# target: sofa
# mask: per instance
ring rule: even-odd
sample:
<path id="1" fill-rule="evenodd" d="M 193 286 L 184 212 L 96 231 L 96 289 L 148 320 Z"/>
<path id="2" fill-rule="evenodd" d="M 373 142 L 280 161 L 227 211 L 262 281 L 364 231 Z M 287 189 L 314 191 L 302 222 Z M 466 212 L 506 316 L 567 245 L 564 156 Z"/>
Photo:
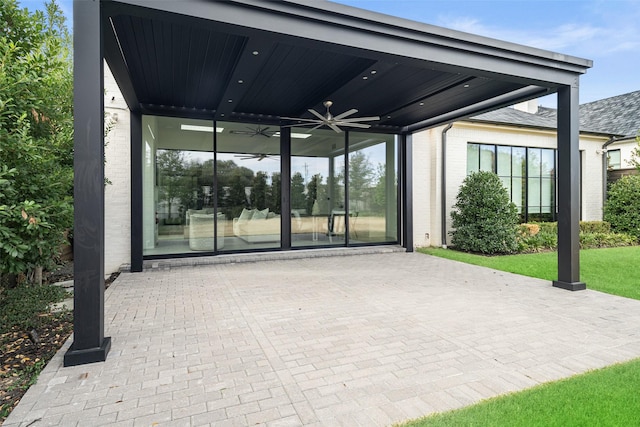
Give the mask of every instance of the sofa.
<path id="1" fill-rule="evenodd" d="M 194 210 L 189 209 L 186 215 L 186 228 L 188 228 L 188 234 L 189 246 L 191 250 L 202 251 L 214 251 L 214 221 L 215 217 L 213 212 L 210 209 Z M 225 217 L 221 212 L 217 214 L 218 225 L 217 248 L 220 249 L 224 247 L 225 241 L 225 229 L 224 225 Z"/>
<path id="2" fill-rule="evenodd" d="M 262 210 L 254 209 L 244 209 L 239 217 L 233 219 L 233 229 L 234 235 L 249 243 L 253 243 L 276 242 L 280 241 L 281 227 L 281 219 L 280 215 L 273 212 L 269 212 L 268 208 Z"/>

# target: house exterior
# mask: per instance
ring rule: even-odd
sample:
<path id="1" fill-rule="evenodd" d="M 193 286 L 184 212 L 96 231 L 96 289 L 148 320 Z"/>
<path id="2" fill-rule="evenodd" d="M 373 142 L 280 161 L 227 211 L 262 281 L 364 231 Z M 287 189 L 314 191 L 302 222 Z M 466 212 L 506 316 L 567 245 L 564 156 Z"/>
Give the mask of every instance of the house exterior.
<path id="1" fill-rule="evenodd" d="M 517 207 L 523 221 L 557 221 L 557 189 L 556 184 L 557 152 L 556 109 L 538 107 L 536 99 L 523 103 L 423 131 L 415 135 L 414 161 L 422 166 L 414 169 L 414 182 L 416 190 L 414 197 L 414 241 L 417 246 L 445 246 L 450 243 L 451 220 L 450 216 L 460 185 L 469 173 L 480 170 L 494 171 L 499 175 Z M 636 169 L 628 166 L 632 151 L 637 145 L 636 136 L 640 126 L 640 91 L 629 93 L 581 105 L 579 146 L 580 154 L 580 219 L 586 221 L 602 220 L 608 177 L 634 173 Z"/>
<path id="2" fill-rule="evenodd" d="M 267 2 L 257 0 L 156 2 L 150 0 L 74 1 L 74 197 L 75 201 L 74 254 L 75 281 L 74 342 L 65 356 L 65 366 L 105 360 L 111 340 L 104 336 L 104 273 L 126 263 L 132 272 L 141 271 L 145 261 L 161 258 L 211 256 L 227 253 L 394 244 L 413 251 L 420 195 L 423 160 L 434 164 L 438 156 L 423 156 L 423 145 L 436 149 L 427 137 L 441 126 L 549 94 L 557 93 L 557 213 L 559 221 L 558 279 L 552 285 L 569 290 L 585 289 L 579 277 L 579 239 L 580 199 L 578 102 L 580 77 L 593 63 L 588 60 L 462 33 L 327 2 L 295 0 Z M 114 123 L 104 146 L 104 123 Z M 437 198 L 437 186 L 429 185 L 429 198 Z M 105 68 L 109 68 L 117 85 L 105 78 Z"/>

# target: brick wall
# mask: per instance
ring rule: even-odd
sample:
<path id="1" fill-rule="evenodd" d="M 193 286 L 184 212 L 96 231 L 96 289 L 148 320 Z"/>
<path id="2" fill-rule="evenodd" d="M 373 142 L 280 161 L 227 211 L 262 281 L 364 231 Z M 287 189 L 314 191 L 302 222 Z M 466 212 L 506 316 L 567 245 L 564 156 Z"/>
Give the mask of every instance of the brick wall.
<path id="1" fill-rule="evenodd" d="M 130 247 L 131 225 L 131 218 L 130 185 L 131 179 L 130 164 L 130 122 L 129 111 L 116 83 L 105 62 L 105 122 L 113 122 L 113 127 L 106 137 L 105 158 L 105 175 L 113 184 L 105 186 L 105 274 L 117 271 L 121 265 L 130 263 L 131 255 Z"/>

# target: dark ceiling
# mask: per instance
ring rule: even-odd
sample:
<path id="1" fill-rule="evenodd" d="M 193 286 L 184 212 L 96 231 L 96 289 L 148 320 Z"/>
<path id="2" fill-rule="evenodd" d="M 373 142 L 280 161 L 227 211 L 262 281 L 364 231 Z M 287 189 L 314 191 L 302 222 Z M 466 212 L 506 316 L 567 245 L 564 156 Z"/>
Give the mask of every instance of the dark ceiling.
<path id="1" fill-rule="evenodd" d="M 558 82 L 542 82 L 516 74 L 529 61 L 532 67 L 577 75 L 582 63 L 572 58 L 566 71 L 540 53 L 531 49 L 537 56 L 507 50 L 498 42 L 492 41 L 498 46 L 482 46 L 462 40 L 473 53 L 468 55 L 468 64 L 460 66 L 459 54 L 464 51 L 447 38 L 451 54 L 445 52 L 433 61 L 424 59 L 418 43 L 413 57 L 375 49 L 380 43 L 373 38 L 371 29 L 363 31 L 364 26 L 379 25 L 375 37 L 387 37 L 397 43 L 399 32 L 408 30 L 396 25 L 394 17 L 388 22 L 375 21 L 363 12 L 351 28 L 337 20 L 354 20 L 354 9 L 336 5 L 341 14 L 321 8 L 309 3 L 240 1 L 226 2 L 186 1 L 185 14 L 148 8 L 147 4 L 161 7 L 174 2 L 103 2 L 103 19 L 105 23 L 105 56 L 131 108 L 146 114 L 170 115 L 275 124 L 284 123 L 279 117 L 311 117 L 306 109 L 313 108 L 323 113 L 322 101 L 333 100 L 332 113 L 337 114 L 352 108 L 360 110 L 355 116 L 381 116 L 372 128 L 379 131 L 398 132 L 436 125 L 456 117 L 479 113 L 556 91 Z M 280 33 L 264 29 L 266 16 L 282 21 Z M 206 19 L 192 12 L 202 10 L 214 15 L 217 8 L 221 10 L 219 20 Z M 344 43 L 336 44 L 318 36 L 335 37 L 337 32 L 345 35 Z M 434 33 L 414 32 L 408 43 L 416 44 L 417 37 L 434 37 Z M 491 62 L 498 59 L 502 68 L 491 70 Z M 506 63 L 513 76 L 500 72 Z M 425 51 L 434 48 L 435 43 L 425 44 Z M 235 17 L 233 21 L 224 18 L 225 13 Z M 452 61 L 449 65 L 442 60 L 450 57 Z M 368 42 L 372 48 L 362 48 Z M 359 34 L 366 40 L 360 43 Z"/>

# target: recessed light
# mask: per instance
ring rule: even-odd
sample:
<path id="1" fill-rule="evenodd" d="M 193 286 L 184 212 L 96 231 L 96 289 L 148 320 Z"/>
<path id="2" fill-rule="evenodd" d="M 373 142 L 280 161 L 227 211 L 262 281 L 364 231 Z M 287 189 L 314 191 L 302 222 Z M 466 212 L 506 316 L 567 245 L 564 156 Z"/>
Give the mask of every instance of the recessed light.
<path id="1" fill-rule="evenodd" d="M 387 115 L 387 119 L 391 119 L 391 118 L 390 114 L 388 117 Z"/>
<path id="2" fill-rule="evenodd" d="M 232 103 L 233 101 L 234 100 L 230 99 L 229 98 L 228 103 Z"/>
<path id="3" fill-rule="evenodd" d="M 420 104 L 420 106 L 424 106 L 424 102 L 420 102 L 419 106 Z"/>
<path id="4" fill-rule="evenodd" d="M 462 87 L 467 88 L 471 87 L 470 86 L 469 84 L 466 84 Z"/>
<path id="5" fill-rule="evenodd" d="M 363 79 L 364 80 L 368 80 L 368 76 L 364 76 Z"/>
<path id="6" fill-rule="evenodd" d="M 376 70 L 372 70 L 371 73 L 371 74 L 375 74 L 378 72 Z"/>
<path id="7" fill-rule="evenodd" d="M 192 125 L 185 124 L 181 124 L 181 130 L 191 131 L 206 132 L 213 133 L 214 129 L 212 126 Z M 222 133 L 224 130 L 224 128 L 216 127 L 215 129 L 217 133 Z"/>
<path id="8" fill-rule="evenodd" d="M 312 136 L 311 134 L 303 133 L 291 133 L 291 138 L 304 139 L 308 138 Z M 280 137 L 280 132 L 276 132 L 273 136 L 278 137 Z"/>
<path id="9" fill-rule="evenodd" d="M 255 56 L 259 55 L 259 52 L 258 51 L 254 51 L 251 53 Z"/>
<path id="10" fill-rule="evenodd" d="M 240 84 L 243 84 L 245 82 L 242 80 L 238 80 L 239 85 Z"/>

